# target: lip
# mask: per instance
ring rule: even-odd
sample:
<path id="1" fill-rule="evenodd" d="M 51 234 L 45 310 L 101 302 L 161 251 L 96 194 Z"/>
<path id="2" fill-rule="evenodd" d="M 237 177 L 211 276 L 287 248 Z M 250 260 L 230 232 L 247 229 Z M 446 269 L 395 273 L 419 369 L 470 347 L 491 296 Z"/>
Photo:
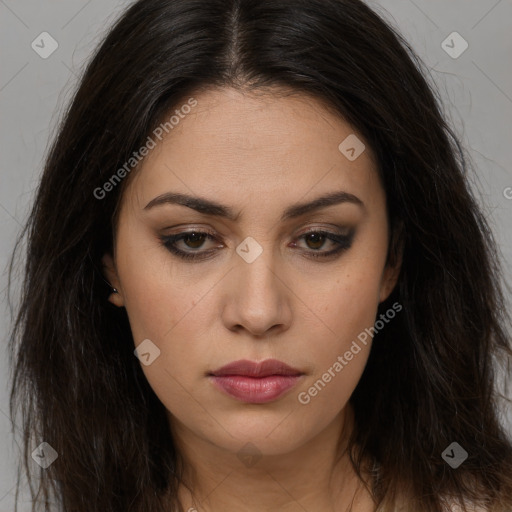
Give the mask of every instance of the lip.
<path id="1" fill-rule="evenodd" d="M 297 384 L 304 373 L 280 361 L 273 359 L 268 359 L 261 362 L 255 362 L 247 360 L 241 360 L 230 363 L 210 373 L 209 376 L 212 382 L 217 388 L 236 399 L 248 403 L 266 403 L 277 399 Z"/>
<path id="2" fill-rule="evenodd" d="M 240 360 L 232 362 L 212 372 L 211 375 L 216 376 L 227 376 L 234 375 L 260 378 L 275 375 L 295 376 L 302 375 L 301 371 L 290 366 L 281 361 L 274 359 L 269 359 L 259 362 L 255 362 L 248 360 Z"/>

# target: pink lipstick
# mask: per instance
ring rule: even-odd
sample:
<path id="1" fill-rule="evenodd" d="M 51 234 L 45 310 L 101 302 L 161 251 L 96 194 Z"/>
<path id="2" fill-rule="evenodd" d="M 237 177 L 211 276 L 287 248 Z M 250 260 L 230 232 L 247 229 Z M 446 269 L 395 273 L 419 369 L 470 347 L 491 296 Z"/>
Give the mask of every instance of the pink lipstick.
<path id="1" fill-rule="evenodd" d="M 297 384 L 304 372 L 293 368 L 280 361 L 273 359 L 268 359 L 261 362 L 255 362 L 247 360 L 241 360 L 230 363 L 210 373 L 209 376 L 216 387 L 234 398 L 247 403 L 265 403 L 275 400 Z"/>

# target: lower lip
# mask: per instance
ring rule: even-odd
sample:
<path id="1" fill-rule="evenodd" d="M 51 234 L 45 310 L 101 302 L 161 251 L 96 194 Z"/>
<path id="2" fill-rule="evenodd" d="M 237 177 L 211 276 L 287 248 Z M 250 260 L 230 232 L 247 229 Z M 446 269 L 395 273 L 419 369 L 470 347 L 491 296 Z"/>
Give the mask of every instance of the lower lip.
<path id="1" fill-rule="evenodd" d="M 224 376 L 211 376 L 213 383 L 219 388 L 231 396 L 241 401 L 249 403 L 266 403 L 277 399 L 287 391 L 296 385 L 302 375 L 294 375 L 290 376 L 282 375 L 274 375 L 258 378 L 236 375 L 228 375 Z"/>

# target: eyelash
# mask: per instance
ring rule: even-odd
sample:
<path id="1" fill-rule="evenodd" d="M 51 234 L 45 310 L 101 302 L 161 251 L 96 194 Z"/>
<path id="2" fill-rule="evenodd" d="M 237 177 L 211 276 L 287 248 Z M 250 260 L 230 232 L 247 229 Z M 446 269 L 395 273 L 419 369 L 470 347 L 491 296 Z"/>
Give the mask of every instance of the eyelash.
<path id="1" fill-rule="evenodd" d="M 183 232 L 175 235 L 166 235 L 160 237 L 163 244 L 169 251 L 184 260 L 203 260 L 208 258 L 215 250 L 199 252 L 198 251 L 190 252 L 183 251 L 175 247 L 176 243 L 192 234 L 204 235 L 213 240 L 217 239 L 211 232 L 196 230 L 192 230 L 187 232 Z M 338 247 L 332 251 L 326 252 L 311 251 L 308 255 L 316 259 L 324 259 L 331 258 L 343 252 L 351 247 L 354 231 L 352 231 L 347 235 L 343 235 L 321 230 L 312 230 L 302 234 L 298 239 L 299 240 L 309 235 L 314 234 L 323 235 L 329 240 L 336 243 Z"/>

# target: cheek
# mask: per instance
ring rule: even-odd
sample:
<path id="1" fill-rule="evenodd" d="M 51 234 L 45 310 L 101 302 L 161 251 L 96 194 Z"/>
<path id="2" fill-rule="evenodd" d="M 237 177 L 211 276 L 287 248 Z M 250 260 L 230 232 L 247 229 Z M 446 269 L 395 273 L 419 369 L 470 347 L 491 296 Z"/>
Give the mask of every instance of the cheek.
<path id="1" fill-rule="evenodd" d="M 358 271 L 351 274 L 345 274 L 335 281 L 335 286 L 324 297 L 323 309 L 318 311 L 322 318 L 321 326 L 316 326 L 316 334 L 311 332 L 316 344 L 306 348 L 312 367 L 312 373 L 297 391 L 296 400 L 303 411 L 309 417 L 317 417 L 319 423 L 330 421 L 347 403 L 358 383 L 364 370 L 370 352 L 372 339 L 370 328 L 374 325 L 378 302 L 377 294 L 378 288 L 378 280 L 367 274 L 363 276 Z"/>
<path id="2" fill-rule="evenodd" d="M 157 393 L 164 392 L 166 400 L 172 403 L 181 401 L 180 384 L 190 387 L 190 379 L 195 378 L 204 371 L 204 366 L 199 363 L 204 360 L 205 344 L 210 344 L 208 328 L 212 326 L 210 317 L 215 308 L 211 300 L 211 289 L 215 283 L 198 273 L 193 265 L 187 266 L 174 264 L 168 252 L 147 243 L 146 246 L 132 244 L 123 246 L 121 236 L 119 253 L 124 255 L 118 262 L 118 270 L 121 277 L 125 304 L 134 341 L 136 346 L 148 338 L 159 350 L 159 356 L 149 365 L 143 365 L 142 368 L 151 386 Z"/>
<path id="3" fill-rule="evenodd" d="M 136 344 L 146 338 L 160 339 L 163 334 L 171 331 L 173 327 L 180 319 L 185 317 L 197 294 L 192 283 L 186 277 L 177 274 L 177 267 L 173 265 L 168 253 L 158 246 L 159 241 L 132 243 L 135 237 L 132 232 L 129 241 L 120 234 L 118 268 L 123 290 L 123 297 L 134 339 Z"/>
<path id="4" fill-rule="evenodd" d="M 311 404 L 311 409 L 341 406 L 346 403 L 359 380 L 366 364 L 372 341 L 371 330 L 374 326 L 378 308 L 380 284 L 384 263 L 383 252 L 372 245 L 366 248 L 362 247 L 345 258 L 337 276 L 324 284 L 320 293 L 309 294 L 308 302 L 316 305 L 316 314 L 321 320 L 316 327 L 317 336 L 314 351 L 310 350 L 310 357 L 314 364 L 313 374 L 300 390 L 303 394 L 298 397 L 300 403 L 304 405 Z"/>
<path id="5" fill-rule="evenodd" d="M 326 283 L 322 292 L 310 298 L 309 301 L 317 304 L 318 312 L 329 331 L 332 339 L 336 335 L 335 347 L 341 351 L 348 343 L 366 329 L 374 325 L 379 303 L 379 295 L 382 273 L 383 261 L 370 253 L 370 257 L 361 253 L 355 254 L 344 260 L 344 264 L 337 276 Z"/>
<path id="6" fill-rule="evenodd" d="M 190 409 L 190 390 L 194 389 L 194 382 L 189 381 L 192 377 L 197 378 L 198 366 L 203 370 L 202 366 L 197 364 L 204 358 L 199 344 L 193 342 L 204 337 L 208 334 L 199 335 L 205 321 L 200 319 L 201 309 L 198 305 L 202 296 L 207 294 L 207 287 L 182 274 L 178 274 L 169 261 L 170 257 L 155 250 L 142 251 L 132 248 L 119 264 L 118 269 L 121 276 L 126 309 L 135 345 L 139 346 L 144 340 L 150 340 L 157 348 L 152 348 L 158 356 L 151 360 L 150 364 L 146 365 L 141 361 L 141 367 L 150 386 L 169 410 L 186 411 L 185 415 L 194 414 Z"/>

